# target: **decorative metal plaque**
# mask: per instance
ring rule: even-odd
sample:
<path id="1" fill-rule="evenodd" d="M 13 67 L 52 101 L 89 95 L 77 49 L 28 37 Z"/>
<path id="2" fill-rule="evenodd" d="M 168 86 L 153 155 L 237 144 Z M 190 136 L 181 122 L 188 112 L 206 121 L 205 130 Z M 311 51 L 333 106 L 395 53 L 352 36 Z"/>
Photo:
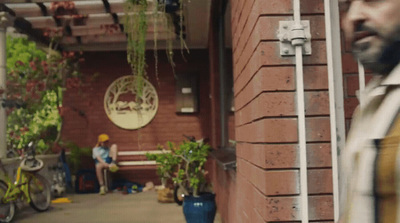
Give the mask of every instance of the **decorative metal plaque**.
<path id="1" fill-rule="evenodd" d="M 158 108 L 158 95 L 153 85 L 148 81 L 144 79 L 143 85 L 142 96 L 139 97 L 134 86 L 134 79 L 133 75 L 129 75 L 118 78 L 108 88 L 105 94 L 104 101 L 104 105 L 105 111 L 109 119 L 120 128 L 134 130 L 146 126 L 156 115 Z"/>

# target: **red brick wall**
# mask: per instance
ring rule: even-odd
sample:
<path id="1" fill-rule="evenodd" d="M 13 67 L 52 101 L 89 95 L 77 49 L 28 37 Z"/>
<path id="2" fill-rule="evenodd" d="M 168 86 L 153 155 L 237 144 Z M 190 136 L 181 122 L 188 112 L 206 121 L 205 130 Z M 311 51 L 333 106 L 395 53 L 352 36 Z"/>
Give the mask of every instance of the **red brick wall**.
<path id="1" fill-rule="evenodd" d="M 139 130 L 125 130 L 118 127 L 111 122 L 106 115 L 103 103 L 105 91 L 110 84 L 119 77 L 130 74 L 130 69 L 126 61 L 126 52 L 104 52 L 84 53 L 85 61 L 82 65 L 82 73 L 88 77 L 97 76 L 91 84 L 84 86 L 82 90 L 68 89 L 64 97 L 65 116 L 62 132 L 63 139 L 72 141 L 81 146 L 93 147 L 97 140 L 97 136 L 102 133 L 108 133 L 112 141 L 117 143 L 120 151 L 127 150 L 154 150 L 158 144 L 164 144 L 168 141 L 179 142 L 184 139 L 183 134 L 192 135 L 199 139 L 205 137 L 211 137 L 209 116 L 210 112 L 209 91 L 209 75 L 208 50 L 191 50 L 190 54 L 185 56 L 188 62 L 184 62 L 179 52 L 176 52 L 175 60 L 176 64 L 176 73 L 190 73 L 199 75 L 199 112 L 194 114 L 176 114 L 175 109 L 175 82 L 174 75 L 163 51 L 158 52 L 159 58 L 158 71 L 159 69 L 158 84 L 154 72 L 154 61 L 153 52 L 149 52 L 147 57 L 148 65 L 147 71 L 151 82 L 157 91 L 159 99 L 159 106 L 157 114 L 150 124 Z M 144 178 L 149 172 L 129 172 L 130 178 Z M 156 171 L 152 170 L 153 176 Z"/>
<path id="2" fill-rule="evenodd" d="M 236 219 L 228 222 L 278 222 L 297 221 L 301 220 L 299 173 L 299 156 L 297 146 L 297 120 L 296 113 L 294 57 L 281 57 L 279 53 L 279 42 L 276 34 L 281 20 L 292 20 L 292 0 L 232 0 L 232 21 L 235 103 L 235 120 L 237 147 L 237 173 L 236 178 L 237 208 L 235 213 L 231 213 L 229 219 Z M 304 57 L 304 71 L 307 141 L 309 209 L 309 216 L 311 221 L 331 221 L 333 217 L 332 184 L 331 171 L 328 85 L 327 76 L 323 0 L 301 0 L 302 19 L 311 21 L 312 47 L 312 55 Z"/>
<path id="3" fill-rule="evenodd" d="M 356 95 L 356 93 L 359 89 L 359 79 L 358 68 L 357 63 L 354 58 L 350 52 L 343 51 L 342 56 L 343 65 L 344 91 L 344 106 L 345 110 L 346 128 L 347 133 L 350 127 L 352 118 L 355 108 L 359 105 L 359 100 Z M 365 79 L 366 84 L 374 76 L 370 73 L 366 73 Z"/>
<path id="4" fill-rule="evenodd" d="M 213 133 L 213 139 L 211 143 L 214 148 L 218 148 L 221 144 L 220 140 L 221 136 L 220 133 L 221 129 L 220 127 L 219 106 L 220 102 L 219 91 L 219 58 L 218 31 L 218 1 L 213 1 L 212 12 L 212 16 L 210 20 L 209 47 L 210 73 L 210 90 L 211 102 L 210 100 L 211 108 L 211 130 Z M 236 174 L 235 171 L 226 171 L 217 165 L 215 160 L 211 159 L 209 163 L 210 175 L 213 185 L 214 192 L 216 193 L 217 211 L 225 222 L 234 222 L 236 207 L 238 201 L 236 198 L 236 185 L 235 178 Z M 230 113 L 229 120 L 229 139 L 235 139 L 234 132 L 234 116 Z M 231 59 L 227 59 L 227 68 L 232 67 Z M 231 75 L 231 69 L 227 69 L 227 75 Z M 226 57 L 232 57 L 232 53 L 228 53 Z"/>
<path id="5" fill-rule="evenodd" d="M 342 59 L 344 94 L 344 103 L 346 123 L 346 131 L 348 131 L 350 127 L 353 113 L 355 109 L 358 105 L 359 101 L 356 96 L 356 93 L 359 89 L 359 80 L 358 67 L 357 62 L 351 52 L 351 48 L 350 43 L 346 41 L 343 31 L 342 32 L 341 38 L 342 44 L 341 48 L 342 50 Z M 367 72 L 365 78 L 366 84 L 373 76 L 371 72 L 365 71 Z M 341 11 L 341 18 L 343 18 L 345 12 L 344 7 L 340 7 Z M 343 5 L 348 3 L 341 2 L 338 6 L 345 6 Z"/>
<path id="6" fill-rule="evenodd" d="M 219 87 L 220 83 L 219 78 L 220 78 L 219 69 L 219 52 L 218 31 L 219 1 L 212 1 L 212 15 L 210 19 L 209 48 L 210 72 L 211 119 L 213 135 L 212 146 L 217 149 L 221 144 L 220 140 L 221 138 L 220 119 L 220 115 L 219 111 L 220 103 Z M 210 159 L 209 166 L 210 178 L 213 184 L 213 189 L 216 194 L 217 210 L 224 222 L 235 222 L 235 213 L 238 200 L 236 198 L 236 172 L 233 170 L 226 171 L 221 168 L 214 159 Z M 228 122 L 228 134 L 229 139 L 235 139 L 235 118 L 233 113 L 229 113 Z M 232 54 L 230 49 L 226 49 L 226 75 L 232 75 Z"/>

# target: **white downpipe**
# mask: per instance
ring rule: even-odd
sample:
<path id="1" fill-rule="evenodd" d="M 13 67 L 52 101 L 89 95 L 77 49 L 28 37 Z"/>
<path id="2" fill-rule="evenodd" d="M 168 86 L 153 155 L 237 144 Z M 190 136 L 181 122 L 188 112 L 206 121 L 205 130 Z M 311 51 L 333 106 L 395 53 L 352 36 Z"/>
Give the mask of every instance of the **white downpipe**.
<path id="1" fill-rule="evenodd" d="M 303 64 L 302 55 L 302 47 L 297 45 L 296 50 L 296 78 L 297 100 L 298 119 L 299 133 L 299 143 L 300 165 L 300 189 L 301 197 L 302 223 L 308 223 L 308 193 L 307 170 L 307 162 L 306 139 L 305 114 L 304 95 L 303 69 L 302 64 Z"/>
<path id="2" fill-rule="evenodd" d="M 365 90 L 365 70 L 363 65 L 358 61 L 358 65 L 359 81 L 359 96 L 360 108 L 363 107 L 364 100 L 362 92 Z"/>
<path id="3" fill-rule="evenodd" d="M 344 121 L 343 96 L 342 75 L 341 52 L 336 46 L 340 46 L 340 29 L 338 1 L 336 0 L 324 0 L 325 12 L 326 41 L 327 51 L 328 76 L 329 90 L 330 118 L 331 142 L 332 170 L 334 209 L 334 221 L 337 222 L 339 218 L 339 172 L 338 151 L 344 147 L 345 136 Z"/>
<path id="4" fill-rule="evenodd" d="M 308 193 L 307 170 L 307 162 L 306 139 L 305 114 L 304 90 L 303 73 L 303 62 L 302 45 L 295 45 L 296 67 L 296 79 L 297 103 L 298 125 L 298 129 L 300 165 L 300 185 L 301 207 L 301 215 L 302 223 L 308 223 L 309 216 L 308 215 Z M 300 7 L 300 0 L 294 0 L 293 2 L 294 18 L 295 26 L 301 26 Z"/>
<path id="5" fill-rule="evenodd" d="M 1 24 L 1 21 L 0 22 L 0 89 L 6 90 L 6 26 Z M 6 158 L 6 146 L 7 148 L 6 139 L 6 130 L 7 120 L 5 108 L 4 109 L 1 105 L 1 99 L 0 102 L 0 158 Z M 0 21 L 2 18 L 3 16 L 1 13 L 0 15 Z M 2 98 L 5 98 L 5 94 L 3 94 Z"/>

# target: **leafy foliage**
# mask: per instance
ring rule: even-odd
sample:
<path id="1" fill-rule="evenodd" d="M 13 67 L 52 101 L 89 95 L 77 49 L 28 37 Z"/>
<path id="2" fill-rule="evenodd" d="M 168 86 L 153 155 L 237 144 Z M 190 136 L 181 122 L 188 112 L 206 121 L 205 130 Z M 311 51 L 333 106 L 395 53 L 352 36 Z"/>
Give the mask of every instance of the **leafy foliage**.
<path id="1" fill-rule="evenodd" d="M 60 118 L 57 107 L 57 102 L 55 93 L 52 91 L 48 91 L 42 96 L 43 104 L 40 108 L 34 107 L 14 109 L 8 116 L 7 123 L 7 142 L 9 147 L 16 149 L 21 149 L 31 141 L 37 142 L 36 149 L 39 153 L 49 149 L 49 143 L 54 141 L 56 139 L 57 133 L 60 129 Z"/>
<path id="2" fill-rule="evenodd" d="M 157 165 L 157 174 L 163 179 L 172 179 L 172 178 L 174 174 L 177 170 L 177 166 L 180 162 L 181 161 L 179 157 L 175 156 L 174 157 L 173 150 L 174 147 L 172 143 L 171 146 L 169 150 L 164 150 L 164 148 L 160 146 L 157 148 L 163 152 L 160 154 L 153 154 L 147 153 L 146 156 L 148 160 L 152 160 L 156 161 Z"/>
<path id="3" fill-rule="evenodd" d="M 170 177 L 174 175 L 173 180 L 179 184 L 181 188 L 183 188 L 186 194 L 193 193 L 194 196 L 198 196 L 206 182 L 205 177 L 207 173 L 205 169 L 205 164 L 211 147 L 207 144 L 200 142 L 183 141 L 177 148 L 174 143 L 169 142 L 167 143 L 170 153 L 154 154 L 147 154 L 147 158 L 150 160 L 155 160 L 157 163 L 157 172 L 160 177 Z M 163 147 L 159 147 L 159 149 L 163 149 Z"/>
<path id="4" fill-rule="evenodd" d="M 139 97 L 141 97 L 142 90 L 144 81 L 146 74 L 145 68 L 146 68 L 145 56 L 146 46 L 147 22 L 146 12 L 148 7 L 147 0 L 128 0 L 125 5 L 125 26 L 124 26 L 128 41 L 127 44 L 127 61 L 131 66 L 132 72 L 135 77 L 135 83 L 136 91 Z"/>
<path id="5" fill-rule="evenodd" d="M 67 159 L 67 161 L 71 169 L 72 174 L 73 173 L 76 173 L 78 170 L 82 168 L 83 161 L 86 157 L 86 159 L 91 159 L 92 155 L 92 148 L 88 147 L 80 147 L 77 145 L 73 143 L 70 142 L 65 144 L 65 147 L 70 149 L 70 154 Z"/>
<path id="6" fill-rule="evenodd" d="M 65 87 L 76 88 L 80 86 L 81 82 L 79 78 L 78 65 L 79 60 L 73 52 L 69 53 L 65 52 L 62 54 L 51 50 L 47 53 L 37 47 L 35 43 L 30 41 L 24 37 L 13 37 L 7 36 L 7 79 L 6 100 L 2 102 L 2 106 L 6 107 L 8 116 L 7 121 L 7 144 L 9 149 L 22 149 L 28 142 L 33 141 L 37 143 L 37 152 L 42 153 L 48 150 L 57 139 L 61 128 L 61 118 L 59 113 L 62 109 L 62 95 Z"/>

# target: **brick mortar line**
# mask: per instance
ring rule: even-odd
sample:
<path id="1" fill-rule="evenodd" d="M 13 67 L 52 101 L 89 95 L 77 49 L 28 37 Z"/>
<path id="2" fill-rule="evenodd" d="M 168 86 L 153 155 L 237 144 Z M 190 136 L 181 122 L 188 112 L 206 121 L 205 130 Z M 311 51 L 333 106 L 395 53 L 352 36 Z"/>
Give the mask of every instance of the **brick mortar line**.
<path id="1" fill-rule="evenodd" d="M 239 72 L 238 70 L 239 73 L 236 78 L 234 78 L 233 82 L 237 82 L 239 78 L 243 75 L 244 71 L 248 65 L 257 49 L 258 48 L 259 48 L 262 43 L 279 43 L 279 41 L 259 41 L 252 53 L 249 57 L 245 62 L 242 69 Z M 250 79 L 247 83 L 249 83 L 249 81 L 254 78 L 254 77 L 257 73 L 263 67 L 293 67 L 295 66 L 294 62 L 293 64 L 280 64 L 266 65 L 262 65 L 252 74 Z M 304 64 L 303 62 L 303 66 L 326 66 L 327 64 L 328 63 L 324 63 L 318 64 L 320 63 L 314 64 Z M 321 42 L 326 42 L 323 40 L 316 40 L 314 41 Z M 237 63 L 233 65 L 235 66 Z"/>
<path id="2" fill-rule="evenodd" d="M 253 119 L 251 121 L 244 123 L 236 125 L 235 124 L 236 129 L 238 127 L 242 127 L 259 121 L 267 119 L 296 119 L 299 117 L 297 116 L 289 115 L 287 116 L 265 116 Z M 325 115 L 307 115 L 304 117 L 309 118 L 328 118 L 330 117 L 328 113 L 328 115 L 323 114 Z"/>
<path id="3" fill-rule="evenodd" d="M 269 94 L 278 93 L 296 93 L 296 90 L 280 90 L 274 91 L 270 90 L 272 91 L 262 91 L 258 94 L 251 98 L 245 104 L 238 108 L 235 108 L 235 112 L 237 112 L 243 109 L 263 94 L 265 93 Z M 328 89 L 311 89 L 309 90 L 304 90 L 305 93 L 320 92 L 327 92 L 330 90 Z M 236 97 L 235 98 L 239 96 L 239 94 L 234 96 Z M 309 115 L 312 116 L 314 115 Z"/>

